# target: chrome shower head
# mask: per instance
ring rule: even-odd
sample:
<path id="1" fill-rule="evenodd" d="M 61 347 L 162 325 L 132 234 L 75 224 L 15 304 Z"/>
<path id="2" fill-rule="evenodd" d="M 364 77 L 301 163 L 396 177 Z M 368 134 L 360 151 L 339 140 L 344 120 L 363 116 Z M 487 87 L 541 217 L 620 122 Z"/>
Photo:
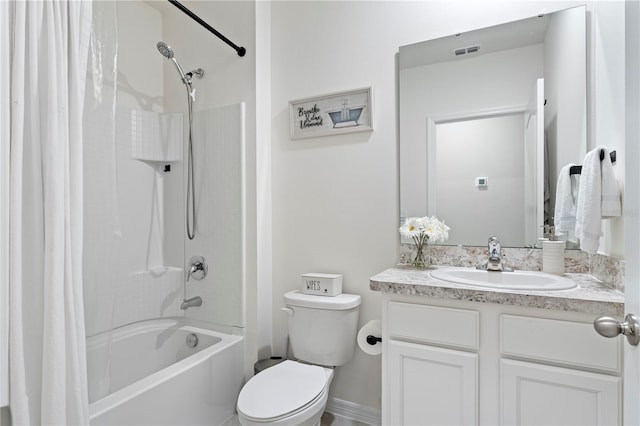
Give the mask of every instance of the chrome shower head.
<path id="1" fill-rule="evenodd" d="M 182 82 L 186 85 L 190 85 L 190 78 L 186 76 L 184 72 L 178 63 L 174 56 L 174 53 L 171 47 L 165 43 L 161 41 L 156 44 L 156 46 L 159 52 L 165 57 L 173 62 L 177 70 L 180 75 Z"/>
<path id="2" fill-rule="evenodd" d="M 168 59 L 173 59 L 174 55 L 172 48 L 165 43 L 161 41 L 156 45 L 159 52 Z"/>
<path id="3" fill-rule="evenodd" d="M 156 44 L 156 46 L 159 52 L 165 57 L 173 62 L 177 70 L 180 75 L 182 82 L 189 87 L 191 87 L 191 80 L 195 74 L 198 78 L 202 78 L 204 74 L 203 70 L 199 68 L 185 74 L 181 67 L 175 58 L 174 53 L 172 47 L 161 41 Z"/>

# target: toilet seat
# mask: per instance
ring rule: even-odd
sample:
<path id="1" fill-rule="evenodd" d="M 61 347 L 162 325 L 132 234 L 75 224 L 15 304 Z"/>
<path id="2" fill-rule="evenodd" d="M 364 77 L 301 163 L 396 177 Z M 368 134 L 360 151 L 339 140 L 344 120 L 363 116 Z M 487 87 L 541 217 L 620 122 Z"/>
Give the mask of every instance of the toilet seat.
<path id="1" fill-rule="evenodd" d="M 294 415 L 308 408 L 326 395 L 327 374 L 324 367 L 305 364 L 289 360 L 285 361 L 258 374 L 248 381 L 242 389 L 238 397 L 237 408 L 239 414 L 249 421 L 259 423 L 274 422 Z"/>

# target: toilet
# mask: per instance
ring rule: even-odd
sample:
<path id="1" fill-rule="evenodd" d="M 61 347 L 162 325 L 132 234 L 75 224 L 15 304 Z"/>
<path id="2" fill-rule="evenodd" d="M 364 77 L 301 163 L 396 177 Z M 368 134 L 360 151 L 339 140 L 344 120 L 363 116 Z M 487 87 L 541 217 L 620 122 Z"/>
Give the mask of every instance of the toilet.
<path id="1" fill-rule="evenodd" d="M 341 294 L 334 297 L 304 294 L 299 291 L 291 291 L 284 295 L 285 308 L 281 309 L 288 314 L 288 328 L 292 357 L 256 375 L 247 382 L 240 392 L 237 403 L 238 419 L 242 425 L 318 425 L 327 403 L 329 389 L 334 373 L 333 367 L 343 365 L 351 359 L 355 348 L 359 310 L 361 299 L 359 295 Z"/>

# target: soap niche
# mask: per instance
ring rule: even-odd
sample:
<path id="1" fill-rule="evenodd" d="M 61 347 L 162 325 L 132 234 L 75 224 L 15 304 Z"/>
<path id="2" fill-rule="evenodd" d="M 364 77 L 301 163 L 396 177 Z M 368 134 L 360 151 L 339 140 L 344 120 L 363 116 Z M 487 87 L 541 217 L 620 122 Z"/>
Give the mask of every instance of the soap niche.
<path id="1" fill-rule="evenodd" d="M 116 113 L 118 140 L 130 147 L 130 158 L 142 161 L 159 169 L 159 171 L 167 172 L 171 171 L 171 163 L 181 161 L 183 157 L 183 115 L 179 113 L 161 113 L 124 108 L 118 108 Z"/>

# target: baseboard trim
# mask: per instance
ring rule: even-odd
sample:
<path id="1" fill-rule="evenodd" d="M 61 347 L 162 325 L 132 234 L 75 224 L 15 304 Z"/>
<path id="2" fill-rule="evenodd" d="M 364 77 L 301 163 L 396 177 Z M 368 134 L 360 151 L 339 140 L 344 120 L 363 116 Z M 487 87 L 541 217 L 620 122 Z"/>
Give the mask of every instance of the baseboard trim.
<path id="1" fill-rule="evenodd" d="M 328 398 L 327 405 L 325 411 L 337 415 L 369 425 L 381 425 L 381 410 L 347 401 L 335 398 Z"/>

